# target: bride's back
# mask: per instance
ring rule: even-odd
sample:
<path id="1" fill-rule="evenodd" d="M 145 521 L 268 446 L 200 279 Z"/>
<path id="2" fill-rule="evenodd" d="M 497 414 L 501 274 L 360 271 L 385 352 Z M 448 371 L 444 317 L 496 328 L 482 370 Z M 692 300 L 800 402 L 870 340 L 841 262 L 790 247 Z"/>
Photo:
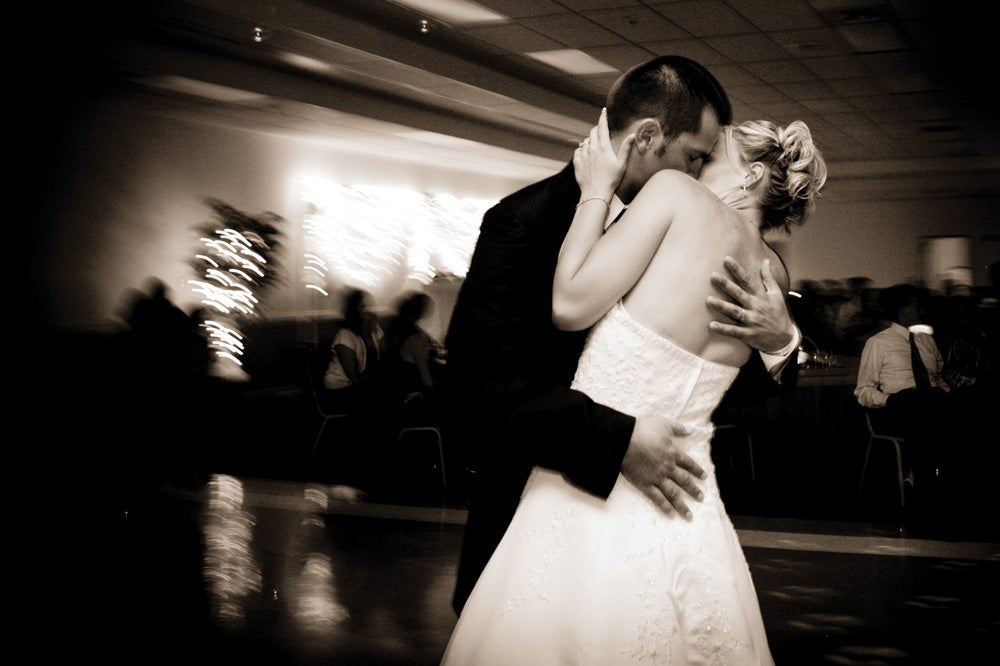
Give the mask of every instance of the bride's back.
<path id="1" fill-rule="evenodd" d="M 760 268 L 763 260 L 770 259 L 779 286 L 786 291 L 788 279 L 780 259 L 763 240 L 755 223 L 723 202 L 711 191 L 685 174 L 675 171 L 662 171 L 653 177 L 631 204 L 622 224 L 661 223 L 651 217 L 667 215 L 671 217 L 670 226 L 643 275 L 624 298 L 624 304 L 631 316 L 681 347 L 708 360 L 729 365 L 742 365 L 749 358 L 750 348 L 735 338 L 712 332 L 708 325 L 711 320 L 726 321 L 725 317 L 716 313 L 705 304 L 709 295 L 725 297 L 712 286 L 710 277 L 713 272 L 725 274 L 724 259 L 728 255 L 738 260 L 756 282 L 760 282 Z"/>

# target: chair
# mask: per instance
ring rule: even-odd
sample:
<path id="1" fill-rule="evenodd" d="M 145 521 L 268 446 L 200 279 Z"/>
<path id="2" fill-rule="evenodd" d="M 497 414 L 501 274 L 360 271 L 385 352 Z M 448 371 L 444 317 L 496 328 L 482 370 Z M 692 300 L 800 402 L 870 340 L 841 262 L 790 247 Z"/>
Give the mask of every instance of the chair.
<path id="1" fill-rule="evenodd" d="M 876 432 L 872 422 L 871 409 L 864 409 L 865 420 L 868 434 L 868 441 L 859 486 L 859 494 L 862 490 L 866 475 L 872 447 L 876 441 L 883 441 L 892 444 L 895 450 L 900 507 L 905 507 L 905 491 L 904 472 L 902 460 L 902 449 L 905 439 L 901 435 Z"/>
<path id="2" fill-rule="evenodd" d="M 438 461 L 440 470 L 442 485 L 447 487 L 447 480 L 444 457 L 443 438 L 439 427 L 430 425 L 409 425 L 401 427 L 397 439 L 397 444 L 401 444 L 405 436 L 423 432 L 432 434 L 436 438 L 438 450 Z"/>
<path id="3" fill-rule="evenodd" d="M 405 437 L 418 433 L 428 433 L 435 437 L 438 450 L 438 464 L 440 471 L 442 485 L 447 486 L 443 441 L 442 433 L 439 427 L 434 424 L 435 416 L 421 410 L 420 406 L 424 404 L 425 394 L 415 391 L 404 398 L 400 413 L 399 430 L 397 438 L 397 445 L 401 444 Z"/>
<path id="4" fill-rule="evenodd" d="M 347 413 L 327 411 L 324 407 L 320 395 L 317 381 L 314 376 L 313 359 L 307 355 L 306 363 L 307 379 L 313 402 L 318 413 L 322 420 L 320 427 L 308 456 L 307 460 L 312 460 L 315 453 L 329 422 L 336 420 L 350 418 Z"/>

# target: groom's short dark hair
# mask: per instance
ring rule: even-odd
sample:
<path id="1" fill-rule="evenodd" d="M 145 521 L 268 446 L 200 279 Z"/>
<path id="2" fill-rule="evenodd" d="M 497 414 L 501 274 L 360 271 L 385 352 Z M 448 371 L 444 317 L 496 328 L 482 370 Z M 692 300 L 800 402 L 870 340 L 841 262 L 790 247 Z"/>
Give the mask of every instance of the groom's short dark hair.
<path id="1" fill-rule="evenodd" d="M 630 68 L 616 81 L 609 92 L 606 102 L 609 130 L 613 133 L 621 131 L 637 118 L 651 117 L 658 120 L 666 137 L 674 138 L 683 132 L 695 133 L 700 130 L 702 110 L 708 105 L 715 111 L 722 126 L 732 123 L 732 110 L 730 101 L 721 84 L 703 65 L 682 56 L 664 55 Z"/>

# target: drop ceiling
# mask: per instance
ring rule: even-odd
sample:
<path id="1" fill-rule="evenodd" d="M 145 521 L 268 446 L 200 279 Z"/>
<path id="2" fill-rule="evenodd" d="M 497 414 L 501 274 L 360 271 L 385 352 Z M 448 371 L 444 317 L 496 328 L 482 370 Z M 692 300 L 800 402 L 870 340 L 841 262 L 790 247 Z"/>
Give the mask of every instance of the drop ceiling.
<path id="1" fill-rule="evenodd" d="M 101 81 L 117 96 L 140 98 L 165 110 L 249 129 L 293 135 L 344 147 L 458 165 L 476 163 L 506 172 L 550 172 L 569 158 L 575 145 L 595 121 L 611 82 L 628 67 L 658 54 L 677 53 L 699 60 L 716 74 L 732 98 L 735 119 L 806 120 L 830 163 L 829 195 L 840 200 L 996 196 L 1000 191 L 1000 116 L 991 91 L 996 60 L 984 39 L 985 23 L 961 2 L 858 0 L 480 0 L 476 3 L 429 0 L 413 2 L 373 0 L 194 0 L 190 2 L 151 0 L 124 5 L 100 32 L 106 42 L 100 53 Z"/>

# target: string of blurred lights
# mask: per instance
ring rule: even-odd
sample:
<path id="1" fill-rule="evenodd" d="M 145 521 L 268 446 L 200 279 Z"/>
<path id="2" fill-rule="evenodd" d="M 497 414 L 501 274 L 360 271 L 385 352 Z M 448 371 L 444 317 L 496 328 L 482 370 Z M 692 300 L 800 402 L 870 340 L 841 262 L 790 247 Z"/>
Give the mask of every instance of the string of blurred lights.
<path id="1" fill-rule="evenodd" d="M 398 188 L 354 185 L 347 186 L 319 178 L 303 178 L 300 182 L 301 198 L 306 212 L 303 217 L 304 253 L 302 280 L 305 288 L 327 297 L 334 285 L 331 280 L 366 289 L 374 289 L 393 280 L 420 285 L 427 285 L 437 276 L 464 277 L 476 242 L 482 217 L 494 201 L 424 193 Z"/>

